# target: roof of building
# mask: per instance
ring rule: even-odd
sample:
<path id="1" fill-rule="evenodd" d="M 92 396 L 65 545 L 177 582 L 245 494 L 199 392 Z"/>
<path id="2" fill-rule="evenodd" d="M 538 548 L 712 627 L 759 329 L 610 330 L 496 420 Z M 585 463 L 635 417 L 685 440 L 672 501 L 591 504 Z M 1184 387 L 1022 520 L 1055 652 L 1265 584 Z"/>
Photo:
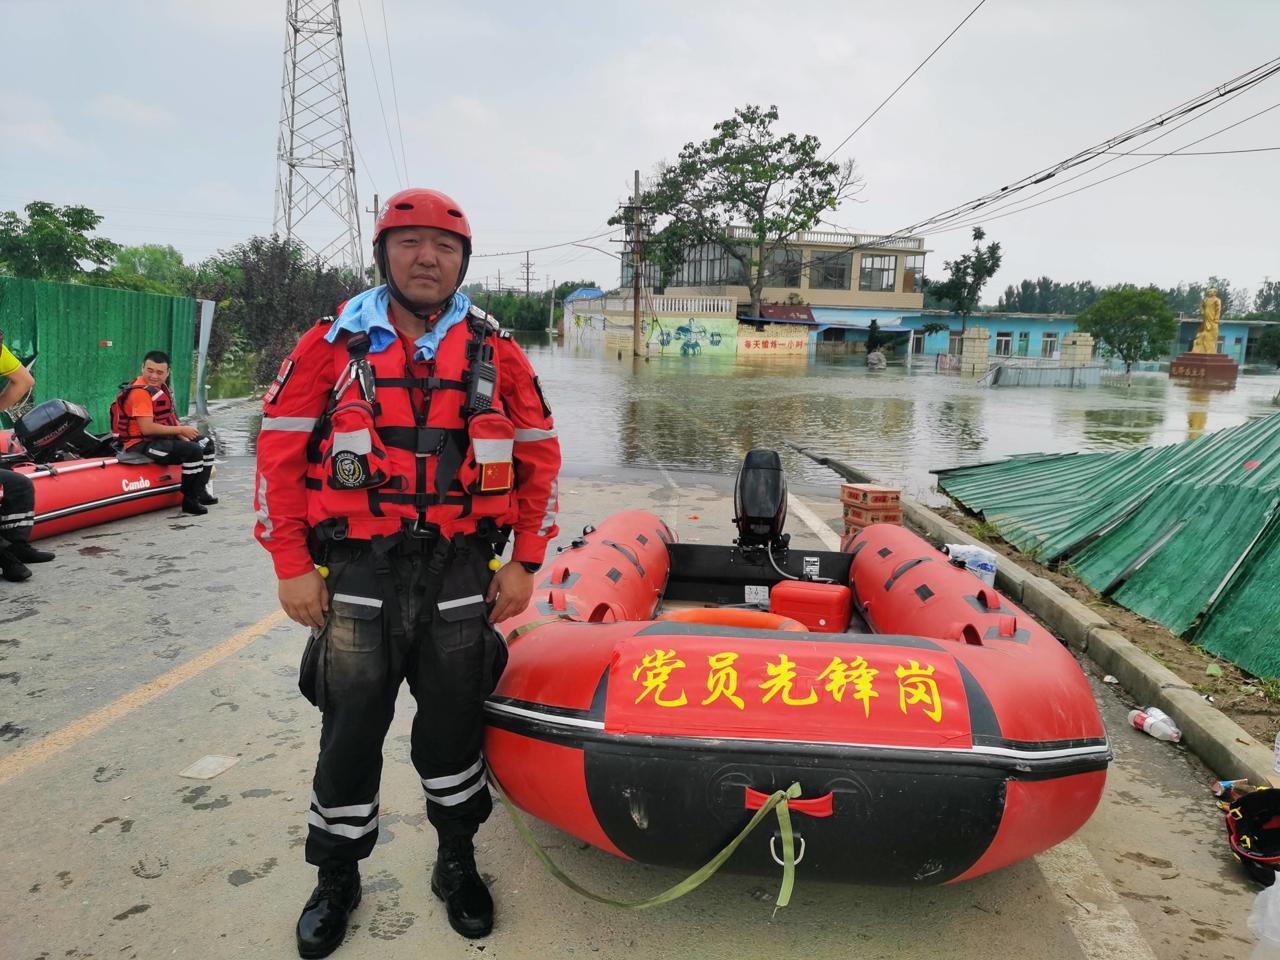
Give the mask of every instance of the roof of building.
<path id="1" fill-rule="evenodd" d="M 814 316 L 810 307 L 806 305 L 780 304 L 763 304 L 761 308 L 762 318 L 768 320 L 776 322 L 781 321 L 814 323 Z"/>
<path id="2" fill-rule="evenodd" d="M 876 319 L 878 328 L 882 332 L 909 332 L 912 328 L 901 325 L 900 310 L 886 310 L 887 316 L 876 316 L 873 310 L 866 308 L 855 309 L 835 307 L 812 307 L 812 312 L 817 323 L 827 326 L 859 330 L 865 330 L 869 328 L 872 319 Z"/>
<path id="3" fill-rule="evenodd" d="M 581 299 L 590 299 L 599 298 L 604 296 L 604 291 L 597 287 L 581 287 L 569 294 L 563 299 L 565 303 Z"/>
<path id="4" fill-rule="evenodd" d="M 1181 634 L 1190 631 L 1196 643 L 1260 676 L 1280 676 L 1280 644 L 1273 643 L 1274 627 L 1280 609 L 1280 517 L 1280 413 L 1169 446 L 1110 453 L 1026 455 L 994 463 L 936 471 L 940 488 L 969 509 L 979 513 L 1009 542 L 1045 563 L 1069 559 L 1073 573 L 1100 594 Z"/>

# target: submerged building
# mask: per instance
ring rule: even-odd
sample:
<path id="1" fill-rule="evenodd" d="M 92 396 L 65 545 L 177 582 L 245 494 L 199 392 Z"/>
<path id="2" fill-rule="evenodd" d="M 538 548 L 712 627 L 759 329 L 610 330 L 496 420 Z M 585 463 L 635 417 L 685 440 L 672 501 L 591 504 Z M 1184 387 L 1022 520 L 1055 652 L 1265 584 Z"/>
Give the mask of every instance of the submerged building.
<path id="1" fill-rule="evenodd" d="M 887 350 L 897 356 L 923 360 L 960 353 L 962 318 L 947 311 L 924 309 L 923 284 L 927 254 L 924 238 L 814 230 L 802 232 L 770 254 L 760 316 L 751 316 L 747 248 L 705 244 L 692 247 L 664 286 L 656 264 L 644 264 L 641 299 L 642 334 L 652 353 L 790 355 L 818 352 L 864 352 L 872 322 L 888 339 Z M 980 312 L 969 316 L 967 324 L 988 329 L 990 357 L 1058 359 L 1065 336 L 1077 329 L 1074 315 Z M 632 263 L 624 257 L 618 292 L 578 297 L 566 304 L 565 333 L 601 333 L 613 340 L 630 342 L 633 330 Z M 1224 317 L 1220 327 L 1219 351 L 1242 365 L 1246 360 L 1250 331 L 1261 323 Z M 1169 345 L 1169 358 L 1187 350 L 1199 324 L 1198 317 L 1182 319 L 1178 342 Z M 749 241 L 748 229 L 737 227 L 733 236 Z"/>

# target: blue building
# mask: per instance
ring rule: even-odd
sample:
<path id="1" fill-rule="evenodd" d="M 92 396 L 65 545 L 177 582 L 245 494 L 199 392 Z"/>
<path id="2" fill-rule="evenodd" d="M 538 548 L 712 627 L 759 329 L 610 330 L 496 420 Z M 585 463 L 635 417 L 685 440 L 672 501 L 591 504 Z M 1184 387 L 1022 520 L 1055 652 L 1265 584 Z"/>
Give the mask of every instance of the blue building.
<path id="1" fill-rule="evenodd" d="M 813 345 L 840 343 L 865 344 L 870 323 L 874 317 L 880 331 L 893 337 L 892 346 L 896 354 L 923 357 L 960 353 L 961 318 L 946 311 L 832 307 L 810 307 L 814 319 L 810 334 Z M 991 354 L 998 357 L 1027 357 L 1051 359 L 1057 356 L 1065 335 L 1077 329 L 1074 315 L 1057 314 L 976 313 L 969 317 L 968 326 L 983 326 L 990 332 Z M 1241 364 L 1245 363 L 1251 328 L 1265 326 L 1262 322 L 1227 319 L 1220 323 L 1219 351 Z M 1190 349 L 1199 325 L 1199 319 L 1181 319 L 1178 344 L 1170 347 L 1169 358 Z M 930 333 L 922 332 L 929 324 L 946 324 L 947 330 Z"/>

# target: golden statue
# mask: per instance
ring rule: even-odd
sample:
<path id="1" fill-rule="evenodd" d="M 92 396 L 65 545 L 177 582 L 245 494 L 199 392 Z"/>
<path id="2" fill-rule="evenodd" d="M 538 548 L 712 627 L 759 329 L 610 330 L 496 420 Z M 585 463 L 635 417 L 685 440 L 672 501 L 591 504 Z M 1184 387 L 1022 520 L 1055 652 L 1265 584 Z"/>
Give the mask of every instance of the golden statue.
<path id="1" fill-rule="evenodd" d="M 1210 288 L 1207 295 L 1200 305 L 1201 323 L 1190 352 L 1198 354 L 1218 354 L 1218 334 L 1221 311 L 1221 302 L 1217 295 L 1216 288 Z"/>

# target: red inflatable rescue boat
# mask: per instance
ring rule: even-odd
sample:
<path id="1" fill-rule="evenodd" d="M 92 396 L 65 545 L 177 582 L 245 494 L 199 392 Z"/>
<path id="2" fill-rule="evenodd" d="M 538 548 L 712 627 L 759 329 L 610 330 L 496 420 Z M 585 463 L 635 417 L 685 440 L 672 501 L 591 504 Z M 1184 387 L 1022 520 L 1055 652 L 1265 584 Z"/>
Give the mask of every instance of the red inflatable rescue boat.
<path id="1" fill-rule="evenodd" d="M 521 809 L 603 850 L 642 862 L 689 868 L 700 866 L 723 848 L 772 792 L 799 782 L 803 797 L 792 802 L 801 875 L 875 884 L 933 884 L 966 880 L 1038 853 L 1068 838 L 1088 820 L 1101 796 L 1111 749 L 1087 681 L 1069 651 L 1020 609 L 910 531 L 894 525 L 867 526 L 836 551 L 790 549 L 784 535 L 785 487 L 776 453 L 752 450 L 738 479 L 738 539 L 732 547 L 679 543 L 661 518 L 641 511 L 622 513 L 586 531 L 540 573 L 532 605 L 508 622 L 510 662 L 487 706 L 486 758 L 494 776 Z M 763 829 L 739 848 L 728 867 L 751 872 L 774 872 L 782 854 L 778 837 Z"/>
<path id="2" fill-rule="evenodd" d="M 32 533 L 33 540 L 146 512 L 179 505 L 181 472 L 178 465 L 161 465 L 139 455 L 114 451 L 108 438 L 95 437 L 82 429 L 90 420 L 82 407 L 58 399 L 40 404 L 20 419 L 17 431 L 0 431 L 0 467 L 26 475 L 33 481 L 35 493 L 35 521 Z"/>

